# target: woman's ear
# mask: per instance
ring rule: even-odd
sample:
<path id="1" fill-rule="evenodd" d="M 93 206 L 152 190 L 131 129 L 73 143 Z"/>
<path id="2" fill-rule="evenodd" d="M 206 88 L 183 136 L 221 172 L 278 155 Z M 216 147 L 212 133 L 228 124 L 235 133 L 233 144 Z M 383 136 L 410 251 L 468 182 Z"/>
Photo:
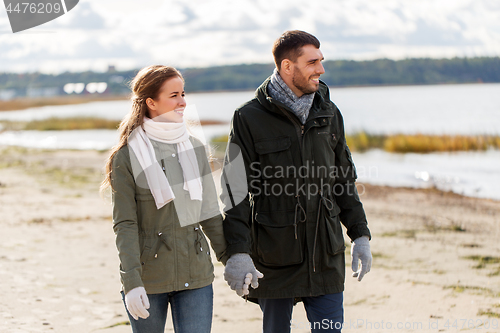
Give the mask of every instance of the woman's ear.
<path id="1" fill-rule="evenodd" d="M 151 98 L 147 98 L 146 101 L 146 105 L 147 105 L 149 109 L 154 110 L 156 109 L 156 105 L 154 100 Z"/>

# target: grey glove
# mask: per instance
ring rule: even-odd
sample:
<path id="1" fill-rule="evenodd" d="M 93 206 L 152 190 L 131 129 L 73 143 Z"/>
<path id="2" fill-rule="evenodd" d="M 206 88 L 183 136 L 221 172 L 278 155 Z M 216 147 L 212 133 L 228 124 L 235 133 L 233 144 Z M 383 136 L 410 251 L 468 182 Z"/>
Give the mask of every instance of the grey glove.
<path id="1" fill-rule="evenodd" d="M 256 269 L 250 256 L 245 253 L 238 253 L 233 255 L 227 260 L 224 272 L 224 280 L 227 282 L 231 289 L 236 291 L 239 296 L 247 295 L 249 293 L 248 288 L 248 281 L 254 289 L 258 287 L 258 279 L 263 277 L 263 274 Z"/>
<path id="2" fill-rule="evenodd" d="M 370 249 L 369 239 L 368 236 L 363 236 L 354 240 L 351 250 L 352 264 L 353 277 L 357 277 L 357 281 L 361 281 L 365 274 L 369 272 L 371 268 L 372 261 L 372 257 Z M 358 263 L 359 259 L 361 262 L 361 266 L 358 270 Z"/>

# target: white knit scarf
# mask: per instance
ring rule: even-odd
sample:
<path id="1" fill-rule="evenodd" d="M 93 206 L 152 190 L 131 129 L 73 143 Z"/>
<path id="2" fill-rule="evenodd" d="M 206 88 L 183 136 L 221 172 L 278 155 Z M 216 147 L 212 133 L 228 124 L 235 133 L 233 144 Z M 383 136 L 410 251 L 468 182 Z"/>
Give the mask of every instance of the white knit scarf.
<path id="1" fill-rule="evenodd" d="M 189 137 L 185 123 L 157 122 L 145 116 L 143 125 L 144 129 L 139 126 L 133 131 L 128 140 L 128 144 L 132 149 L 146 177 L 147 182 L 153 196 L 158 209 L 174 199 L 175 197 L 167 178 L 156 158 L 154 150 L 150 140 L 171 144 L 177 144 L 177 155 L 183 172 L 184 182 L 183 189 L 189 192 L 191 200 L 202 200 L 202 186 L 198 164 L 194 149 Z"/>

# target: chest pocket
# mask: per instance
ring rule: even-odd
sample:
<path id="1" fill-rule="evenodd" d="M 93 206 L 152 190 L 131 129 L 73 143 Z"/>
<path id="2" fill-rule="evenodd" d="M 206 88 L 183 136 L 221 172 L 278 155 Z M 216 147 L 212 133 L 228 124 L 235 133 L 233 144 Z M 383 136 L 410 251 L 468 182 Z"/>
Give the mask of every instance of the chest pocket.
<path id="1" fill-rule="evenodd" d="M 281 136 L 283 137 L 269 138 L 255 142 L 255 151 L 259 154 L 260 162 L 259 166 L 262 173 L 263 178 L 275 178 L 276 174 L 281 174 L 286 167 L 293 165 L 292 155 L 290 150 L 291 144 L 291 139 L 287 136 Z"/>
<path id="2" fill-rule="evenodd" d="M 318 166 L 325 166 L 327 169 L 321 169 L 318 167 L 316 175 L 319 177 L 328 177 L 331 171 L 330 167 L 335 165 L 335 149 L 338 141 L 337 136 L 333 131 L 330 125 L 317 128 L 313 129 L 310 134 L 311 139 L 310 142 L 310 147 L 314 157 L 315 165 Z"/>

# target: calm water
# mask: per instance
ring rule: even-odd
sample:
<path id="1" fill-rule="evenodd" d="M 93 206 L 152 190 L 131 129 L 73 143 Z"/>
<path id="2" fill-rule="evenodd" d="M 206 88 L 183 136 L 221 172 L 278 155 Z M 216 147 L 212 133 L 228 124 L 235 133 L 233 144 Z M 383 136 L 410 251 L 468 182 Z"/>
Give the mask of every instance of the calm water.
<path id="1" fill-rule="evenodd" d="M 487 134 L 500 134 L 500 84 L 468 84 L 460 85 L 409 86 L 393 87 L 331 88 L 331 98 L 343 113 L 346 131 L 364 130 L 376 133 L 412 133 Z M 94 116 L 120 120 L 128 111 L 131 104 L 127 101 L 111 101 L 65 106 L 54 106 L 30 109 L 22 111 L 0 112 L 0 120 L 28 120 L 52 117 Z M 212 119 L 230 121 L 235 108 L 253 97 L 254 92 L 224 92 L 220 93 L 199 93 L 187 94 L 188 105 L 195 106 L 201 119 Z"/>
<path id="2" fill-rule="evenodd" d="M 374 184 L 382 185 L 426 188 L 434 186 L 442 190 L 449 191 L 469 196 L 495 199 L 500 200 L 500 150 L 491 150 L 484 152 L 430 153 L 432 154 L 394 154 L 379 150 L 374 150 L 363 153 L 352 153 L 358 173 L 358 181 Z"/>
<path id="3" fill-rule="evenodd" d="M 388 133 L 471 134 L 500 134 L 500 84 L 476 84 L 468 85 L 412 86 L 393 87 L 331 88 L 331 98 L 342 111 L 347 133 L 363 130 L 373 133 Z M 365 153 L 355 153 L 354 157 L 360 176 L 360 181 L 384 185 L 423 187 L 432 186 L 472 196 L 500 199 L 500 151 L 426 154 L 393 154 L 375 150 Z M 117 141 L 116 132 L 107 130 L 91 130 L 87 131 L 50 131 L 44 132 L 32 131 L 0 132 L 0 145 L 15 145 L 33 147 L 63 149 L 108 149 Z M 76 105 L 35 108 L 21 111 L 0 112 L 0 120 L 28 120 L 61 117 L 87 116 L 120 119 L 128 112 L 131 104 L 127 101 L 111 101 Z M 235 108 L 253 97 L 254 92 L 204 93 L 186 95 L 191 118 L 223 120 L 229 123 Z M 216 135 L 227 134 L 230 124 L 194 128 L 197 134 L 208 139 Z"/>

